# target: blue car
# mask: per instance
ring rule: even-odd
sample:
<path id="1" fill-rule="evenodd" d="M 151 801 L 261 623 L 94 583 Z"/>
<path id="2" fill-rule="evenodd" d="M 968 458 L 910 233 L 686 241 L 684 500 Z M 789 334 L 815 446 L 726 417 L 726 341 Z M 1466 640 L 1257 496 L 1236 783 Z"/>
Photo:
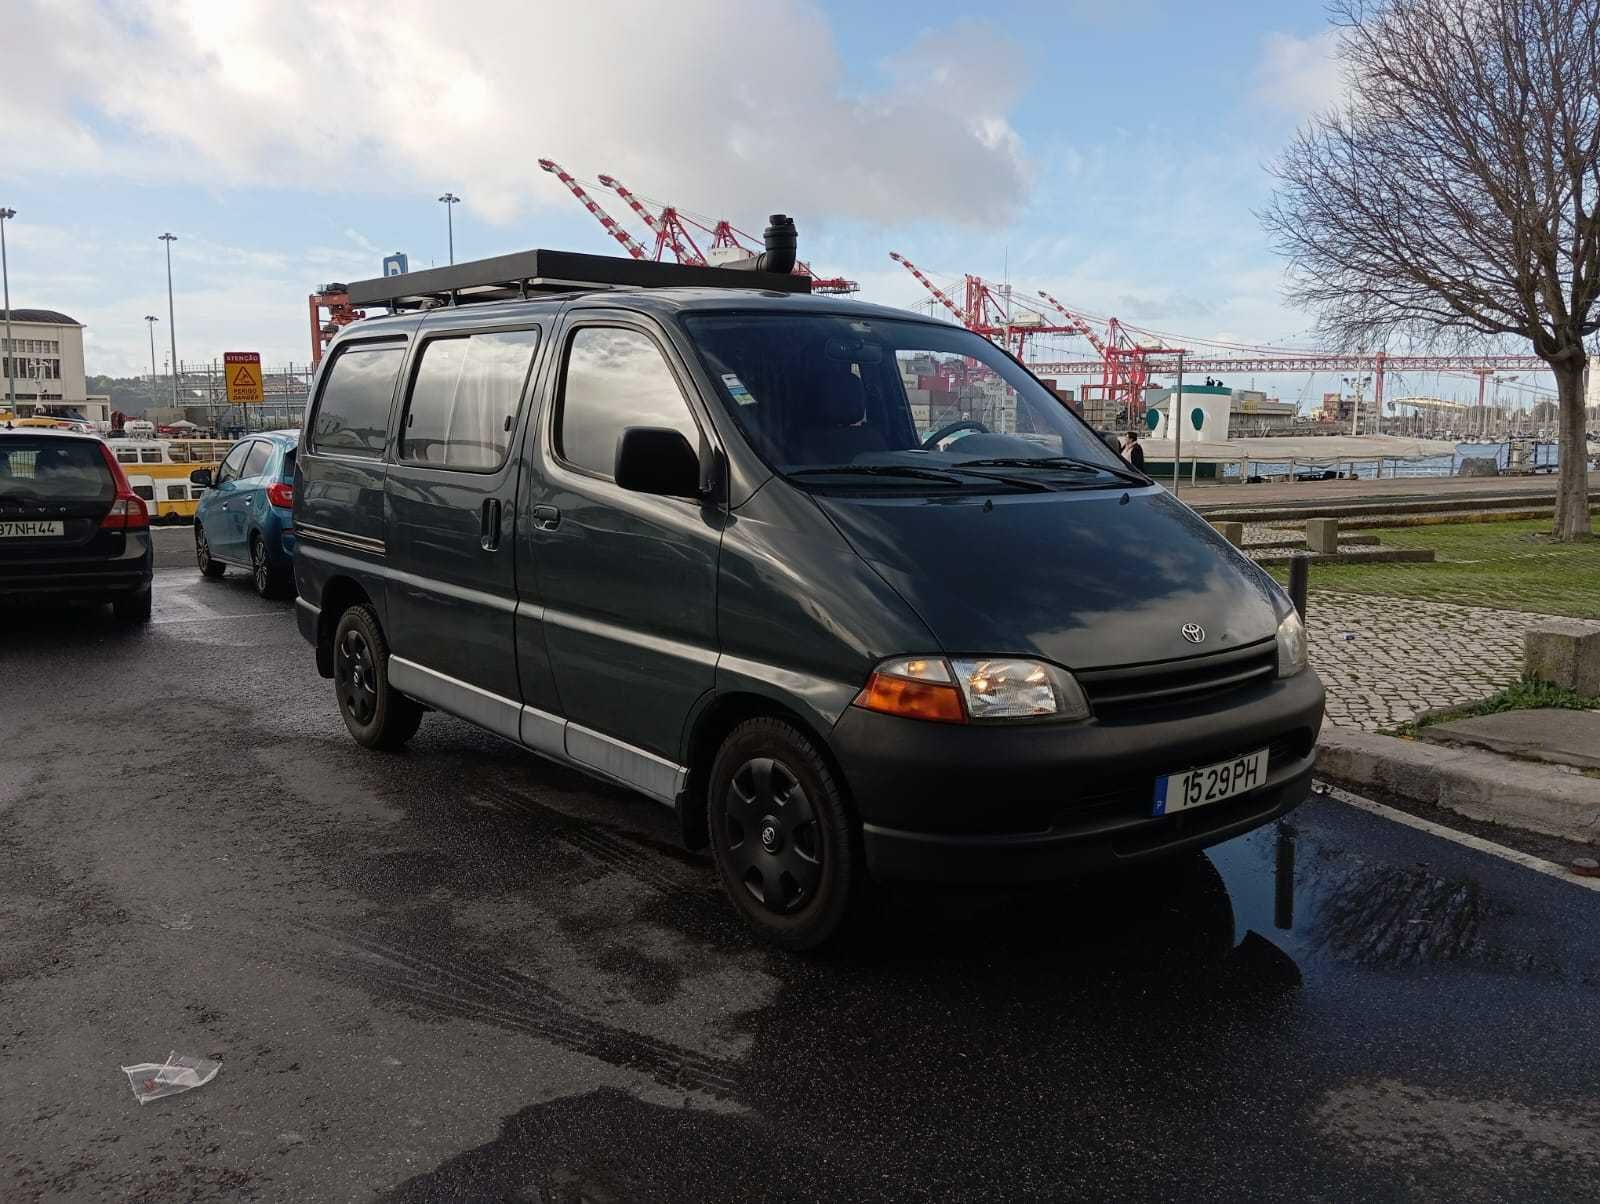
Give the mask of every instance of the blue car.
<path id="1" fill-rule="evenodd" d="M 190 481 L 207 488 L 197 504 L 194 527 L 197 565 L 205 578 L 221 578 L 229 566 L 250 570 L 256 590 L 263 598 L 280 598 L 292 595 L 295 536 L 293 528 L 293 488 L 299 431 L 263 432 L 244 437 L 231 448 L 213 478 L 210 468 L 195 469 Z"/>

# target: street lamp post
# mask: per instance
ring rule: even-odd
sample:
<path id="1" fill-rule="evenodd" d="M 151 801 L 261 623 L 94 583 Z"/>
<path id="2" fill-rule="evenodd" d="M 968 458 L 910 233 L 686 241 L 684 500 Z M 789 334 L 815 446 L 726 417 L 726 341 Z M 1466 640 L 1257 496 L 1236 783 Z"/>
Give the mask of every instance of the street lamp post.
<path id="1" fill-rule="evenodd" d="M 5 317 L 5 356 L 7 364 L 7 409 L 15 414 L 15 400 L 14 377 L 16 359 L 11 327 L 11 309 L 9 298 L 8 266 L 6 260 L 4 231 L 5 221 L 15 217 L 17 211 L 8 207 L 0 207 L 0 278 L 3 282 Z"/>
<path id="2" fill-rule="evenodd" d="M 178 365 L 176 350 L 171 264 L 171 243 L 178 238 L 168 231 L 157 237 L 166 244 L 166 258 L 169 304 L 169 335 L 171 342 L 172 388 L 172 402 L 174 410 L 178 408 L 178 385 L 177 381 Z"/>
<path id="3" fill-rule="evenodd" d="M 151 363 L 151 376 L 150 393 L 152 407 L 155 402 L 155 393 L 157 381 L 155 346 L 154 342 L 154 324 L 159 321 L 157 316 L 148 314 L 143 317 L 148 326 Z"/>
<path id="4" fill-rule="evenodd" d="M 452 192 L 447 192 L 438 197 L 438 201 L 445 205 L 447 212 L 447 230 L 449 242 L 448 246 L 449 252 L 449 263 L 453 264 L 453 206 L 460 202 L 461 198 Z"/>
<path id="5" fill-rule="evenodd" d="M 1183 364 L 1184 351 L 1179 349 L 1177 356 L 1176 387 L 1169 407 L 1168 418 L 1169 432 L 1172 436 L 1174 450 L 1172 491 L 1175 496 L 1179 493 L 1181 461 Z"/>
<path id="6" fill-rule="evenodd" d="M 1342 378 L 1344 384 L 1348 387 L 1353 387 L 1355 391 L 1352 420 L 1351 436 L 1359 435 L 1360 411 L 1364 386 L 1371 380 L 1371 376 L 1363 376 L 1355 377 L 1347 376 Z"/>

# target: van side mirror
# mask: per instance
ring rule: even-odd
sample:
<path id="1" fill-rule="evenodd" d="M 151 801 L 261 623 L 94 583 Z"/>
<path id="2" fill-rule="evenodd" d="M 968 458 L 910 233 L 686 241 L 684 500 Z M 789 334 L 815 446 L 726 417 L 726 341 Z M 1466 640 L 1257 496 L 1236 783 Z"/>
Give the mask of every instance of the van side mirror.
<path id="1" fill-rule="evenodd" d="M 208 488 L 212 486 L 212 473 L 209 467 L 193 469 L 189 475 L 189 480 L 193 484 Z"/>
<path id="2" fill-rule="evenodd" d="M 613 473 L 617 484 L 628 490 L 663 496 L 695 499 L 701 495 L 701 468 L 698 455 L 681 431 L 669 428 L 628 427 L 619 440 Z"/>

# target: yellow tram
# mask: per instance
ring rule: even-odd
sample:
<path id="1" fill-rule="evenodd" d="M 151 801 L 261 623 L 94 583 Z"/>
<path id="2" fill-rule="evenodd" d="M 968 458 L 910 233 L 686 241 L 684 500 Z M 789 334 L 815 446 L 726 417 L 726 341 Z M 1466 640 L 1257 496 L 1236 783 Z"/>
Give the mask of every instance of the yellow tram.
<path id="1" fill-rule="evenodd" d="M 163 522 L 193 521 L 198 499 L 205 492 L 204 487 L 189 482 L 190 471 L 202 467 L 210 468 L 214 475 L 232 443 L 225 440 L 150 438 L 113 438 L 109 442 L 135 494 L 146 501 L 152 521 Z"/>

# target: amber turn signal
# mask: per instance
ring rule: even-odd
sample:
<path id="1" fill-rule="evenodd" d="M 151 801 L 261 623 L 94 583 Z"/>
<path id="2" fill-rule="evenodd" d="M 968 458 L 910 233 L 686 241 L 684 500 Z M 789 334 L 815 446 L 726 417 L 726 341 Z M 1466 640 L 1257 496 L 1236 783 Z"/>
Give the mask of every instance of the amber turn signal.
<path id="1" fill-rule="evenodd" d="M 855 701 L 861 707 L 879 712 L 924 720 L 953 723 L 966 723 L 967 719 L 958 688 L 953 685 L 914 680 L 874 671 Z"/>

